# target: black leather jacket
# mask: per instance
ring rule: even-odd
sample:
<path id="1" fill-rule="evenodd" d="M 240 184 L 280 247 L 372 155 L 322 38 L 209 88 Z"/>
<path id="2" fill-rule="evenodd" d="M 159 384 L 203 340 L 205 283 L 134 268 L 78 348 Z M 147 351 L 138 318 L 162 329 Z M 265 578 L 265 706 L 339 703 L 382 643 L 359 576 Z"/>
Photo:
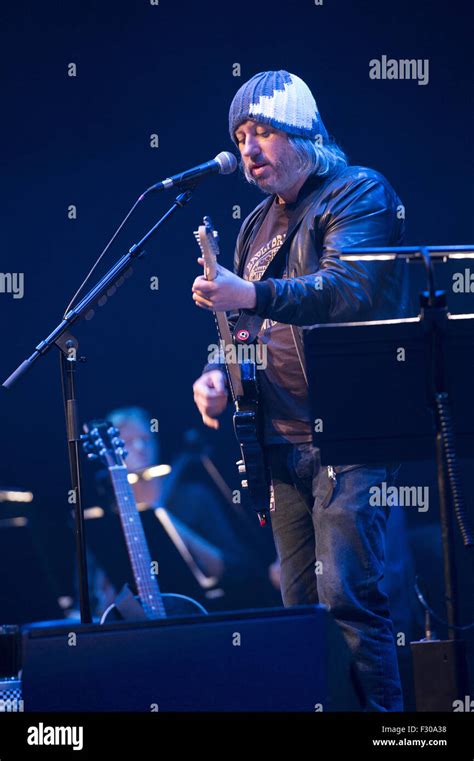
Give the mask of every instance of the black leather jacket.
<path id="1" fill-rule="evenodd" d="M 342 248 L 354 246 L 393 246 L 402 244 L 404 233 L 404 210 L 400 200 L 385 178 L 374 170 L 350 165 L 330 178 L 309 177 L 302 189 L 304 215 L 293 231 L 288 234 L 282 247 L 286 249 L 285 277 L 256 283 L 257 304 L 255 309 L 245 311 L 280 322 L 301 326 L 318 323 L 395 318 L 405 311 L 405 298 L 401 291 L 400 266 L 392 261 L 376 262 L 356 262 L 340 261 L 334 254 Z M 263 200 L 244 221 L 237 240 L 234 261 L 234 271 L 241 275 L 249 246 L 275 196 Z"/>
<path id="2" fill-rule="evenodd" d="M 280 251 L 285 260 L 285 277 L 268 279 L 256 283 L 257 303 L 254 310 L 244 310 L 245 314 L 258 316 L 297 326 L 307 326 L 319 323 L 387 319 L 406 316 L 408 305 L 407 284 L 402 281 L 403 261 L 362 262 L 342 261 L 334 255 L 342 248 L 354 246 L 394 246 L 402 243 L 404 234 L 404 209 L 399 198 L 386 179 L 373 169 L 348 165 L 328 178 L 309 177 L 300 191 L 296 216 L 299 220 L 294 229 L 290 229 Z M 234 271 L 241 276 L 248 251 L 275 195 L 271 195 L 259 204 L 243 222 L 236 244 L 234 259 Z M 231 324 L 236 322 L 237 313 L 229 315 Z M 220 366 L 215 364 L 207 364 L 204 371 Z"/>

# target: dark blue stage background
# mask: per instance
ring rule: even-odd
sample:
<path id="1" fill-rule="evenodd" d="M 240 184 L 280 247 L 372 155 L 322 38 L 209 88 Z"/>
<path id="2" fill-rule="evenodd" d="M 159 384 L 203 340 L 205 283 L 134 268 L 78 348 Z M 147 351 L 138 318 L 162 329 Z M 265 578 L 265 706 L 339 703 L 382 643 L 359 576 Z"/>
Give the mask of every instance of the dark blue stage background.
<path id="1" fill-rule="evenodd" d="M 75 290 L 136 197 L 153 182 L 214 157 L 220 150 L 235 150 L 227 132 L 227 109 L 237 88 L 257 71 L 284 68 L 301 76 L 313 90 L 325 124 L 355 164 L 369 165 L 389 177 L 406 208 L 407 243 L 466 244 L 473 240 L 472 117 L 470 86 L 472 36 L 460 5 L 408 0 L 392 3 L 344 0 L 295 0 L 291 3 L 218 2 L 182 0 L 81 2 L 11 4 L 2 7 L 2 260 L 2 273 L 24 273 L 24 298 L 0 292 L 2 343 L 0 374 L 2 382 L 58 322 Z M 79 367 L 78 392 L 82 421 L 120 404 L 142 404 L 159 422 L 163 460 L 168 463 L 180 450 L 185 429 L 203 426 L 192 400 L 192 383 L 199 373 L 215 335 L 212 317 L 193 306 L 191 285 L 199 270 L 192 232 L 207 212 L 220 230 L 223 265 L 231 266 L 234 242 L 241 222 L 262 196 L 237 174 L 204 180 L 189 206 L 178 214 L 148 247 L 146 259 L 135 266 L 135 274 L 95 317 L 75 330 L 88 363 Z M 32 489 L 35 499 L 32 508 L 47 527 L 49 559 L 61 594 L 70 594 L 73 548 L 65 529 L 69 483 L 57 353 L 51 350 L 12 391 L 1 393 L 1 438 L 0 485 Z M 172 201 L 173 193 L 147 198 L 104 261 L 107 267 L 154 223 Z M 413 80 L 376 80 L 369 78 L 369 61 L 385 55 L 395 59 L 429 59 L 429 81 L 425 86 Z M 205 430 L 216 464 L 233 489 L 238 487 L 233 464 L 238 454 L 228 416 L 218 432 Z M 407 518 L 414 534 L 437 522 L 435 508 L 426 515 L 414 512 Z M 434 478 L 427 463 L 406 468 L 405 484 Z M 441 577 L 441 557 L 424 569 L 428 578 Z M 472 467 L 465 487 L 469 502 L 472 489 Z M 150 277 L 159 277 L 159 290 L 150 289 Z M 77 219 L 67 218 L 70 205 L 76 206 Z M 464 617 L 473 615 L 464 595 Z M 159 147 L 150 147 L 151 135 L 158 135 Z M 71 63 L 77 66 L 76 76 L 67 75 Z M 241 208 L 241 220 L 232 216 L 236 206 Z"/>

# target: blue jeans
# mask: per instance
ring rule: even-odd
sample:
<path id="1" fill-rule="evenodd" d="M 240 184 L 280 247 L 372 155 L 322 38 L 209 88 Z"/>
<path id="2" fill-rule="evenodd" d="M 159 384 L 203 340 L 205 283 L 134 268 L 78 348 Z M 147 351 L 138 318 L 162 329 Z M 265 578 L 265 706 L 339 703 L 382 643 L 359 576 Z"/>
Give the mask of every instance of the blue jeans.
<path id="1" fill-rule="evenodd" d="M 319 450 L 307 443 L 267 446 L 267 451 L 272 477 L 274 504 L 270 514 L 276 547 L 281 566 L 281 589 L 284 606 L 320 603 L 326 605 L 341 628 L 352 654 L 359 680 L 366 697 L 365 709 L 369 711 L 403 711 L 403 704 L 394 639 L 387 598 L 380 585 L 384 570 L 385 534 L 389 508 L 369 505 L 369 488 L 385 481 L 393 485 L 398 465 L 355 465 L 335 466 L 332 479 L 327 467 L 320 465 Z"/>

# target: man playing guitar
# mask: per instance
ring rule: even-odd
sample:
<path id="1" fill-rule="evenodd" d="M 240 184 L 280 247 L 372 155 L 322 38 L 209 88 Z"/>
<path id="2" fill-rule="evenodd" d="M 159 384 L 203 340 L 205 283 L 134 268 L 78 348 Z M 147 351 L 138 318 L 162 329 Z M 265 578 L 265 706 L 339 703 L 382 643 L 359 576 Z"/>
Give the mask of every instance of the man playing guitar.
<path id="1" fill-rule="evenodd" d="M 343 152 L 328 136 L 310 89 L 300 78 L 284 70 L 258 73 L 241 87 L 231 103 L 229 118 L 230 135 L 240 151 L 242 169 L 247 180 L 269 196 L 244 220 L 235 248 L 234 273 L 220 266 L 215 281 L 199 275 L 192 286 L 195 305 L 211 311 L 240 311 L 240 316 L 262 318 L 257 340 L 267 348 L 267 366 L 258 373 L 263 411 L 263 443 L 272 483 L 271 523 L 280 562 L 282 598 L 285 606 L 320 602 L 328 606 L 343 632 L 351 650 L 366 699 L 366 710 L 385 711 L 402 710 L 400 681 L 387 597 L 379 587 L 384 571 L 384 538 L 389 508 L 369 506 L 369 487 L 394 480 L 396 467 L 391 464 L 322 467 L 318 449 L 313 446 L 301 326 L 325 322 L 339 322 L 396 317 L 401 297 L 393 263 L 385 263 L 375 276 L 365 263 L 342 261 L 334 256 L 336 251 L 349 246 L 393 246 L 401 243 L 404 233 L 400 201 L 385 177 L 370 169 L 349 165 Z M 217 418 L 228 405 L 227 379 L 221 367 L 209 364 L 194 385 L 194 399 L 206 425 L 217 429 Z M 277 254 L 281 268 L 278 277 L 261 277 Z"/>

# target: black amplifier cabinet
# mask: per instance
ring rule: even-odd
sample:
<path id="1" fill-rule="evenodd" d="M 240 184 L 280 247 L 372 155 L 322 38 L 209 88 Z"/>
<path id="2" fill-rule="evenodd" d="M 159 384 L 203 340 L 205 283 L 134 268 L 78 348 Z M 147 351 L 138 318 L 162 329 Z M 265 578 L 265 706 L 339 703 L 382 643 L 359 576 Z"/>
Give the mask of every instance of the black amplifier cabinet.
<path id="1" fill-rule="evenodd" d="M 466 642 L 457 640 L 423 640 L 410 643 L 412 652 L 416 707 L 417 711 L 437 712 L 451 712 L 455 710 L 470 710 L 470 696 L 469 675 L 466 669 Z"/>
<path id="2" fill-rule="evenodd" d="M 278 608 L 214 614 L 199 617 L 167 619 L 159 622 L 122 623 L 23 629 L 23 695 L 25 711 L 193 711 L 361 711 L 352 675 L 349 652 L 338 627 L 323 606 L 303 606 L 289 609 Z"/>

